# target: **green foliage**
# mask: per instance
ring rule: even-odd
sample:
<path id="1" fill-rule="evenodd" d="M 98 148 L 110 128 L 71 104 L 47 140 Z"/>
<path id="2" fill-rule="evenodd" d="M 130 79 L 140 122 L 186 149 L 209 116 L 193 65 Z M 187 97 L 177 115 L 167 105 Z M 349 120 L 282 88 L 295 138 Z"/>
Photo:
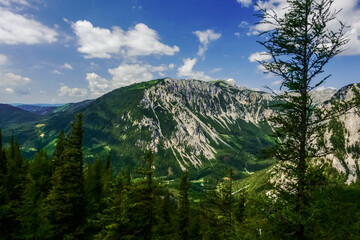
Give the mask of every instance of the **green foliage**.
<path id="1" fill-rule="evenodd" d="M 75 122 L 72 125 L 72 129 L 70 133 L 66 138 L 64 149 L 61 154 L 58 162 L 54 165 L 56 166 L 52 177 L 52 187 L 46 201 L 47 203 L 48 218 L 51 225 L 51 231 L 49 231 L 50 238 L 54 239 L 73 238 L 83 239 L 83 225 L 85 221 L 85 198 L 83 178 L 83 166 L 82 143 L 83 134 L 82 123 L 82 116 L 78 115 Z M 63 136 L 60 134 L 58 141 L 59 144 Z M 58 157 L 55 153 L 55 157 Z"/>
<path id="2" fill-rule="evenodd" d="M 11 136 L 4 155 L 4 150 L 0 148 L 0 152 L 2 156 L 2 163 L 7 165 L 2 166 L 0 193 L 0 239 L 13 239 L 19 237 L 19 230 L 21 226 L 22 198 L 27 180 L 26 178 L 28 171 L 28 166 L 27 161 L 23 160 L 20 151 L 19 145 L 13 136 Z"/>
<path id="3" fill-rule="evenodd" d="M 276 211 L 269 216 L 273 216 L 274 226 L 280 226 L 273 231 L 278 233 L 281 239 L 296 239 L 301 240 L 305 239 L 314 219 L 318 217 L 312 206 L 313 194 L 320 186 L 324 178 L 313 162 L 324 155 L 327 151 L 325 141 L 320 140 L 324 135 L 327 121 L 348 110 L 347 106 L 336 104 L 329 110 L 316 106 L 313 102 L 310 92 L 324 83 L 330 75 L 319 78 L 319 74 L 323 73 L 325 65 L 335 56 L 341 52 L 341 47 L 349 41 L 344 37 L 345 27 L 340 21 L 340 28 L 336 31 L 329 30 L 329 24 L 335 20 L 338 12 L 331 11 L 332 0 L 315 1 L 311 0 L 288 0 L 288 7 L 284 16 L 279 17 L 276 13 L 260 8 L 260 15 L 263 24 L 270 24 L 272 29 L 261 34 L 267 36 L 266 40 L 259 42 L 266 50 L 271 60 L 261 62 L 266 71 L 274 74 L 282 78 L 281 88 L 285 88 L 285 92 L 277 97 L 281 101 L 277 105 L 280 111 L 270 119 L 275 127 L 274 133 L 277 144 L 270 151 L 273 157 L 281 162 L 276 169 L 278 173 L 273 178 L 280 179 L 283 174 L 288 181 L 274 180 L 274 193 L 276 197 L 274 205 Z M 330 139 L 336 146 L 345 149 L 334 139 Z"/>
<path id="4" fill-rule="evenodd" d="M 40 150 L 35 156 L 33 161 L 29 163 L 29 173 L 27 177 L 27 182 L 23 196 L 21 217 L 22 231 L 21 233 L 24 239 L 46 239 L 49 223 L 46 218 L 45 209 L 46 204 L 45 200 L 50 190 L 51 186 L 51 178 L 52 174 L 51 163 L 49 158 L 44 150 Z"/>
<path id="5" fill-rule="evenodd" d="M 112 178 L 111 160 L 108 155 L 104 160 L 100 156 L 92 163 L 88 163 L 84 169 L 84 180 L 75 179 L 78 173 L 65 174 L 69 171 L 79 170 L 71 155 L 71 148 L 82 145 L 76 144 L 69 145 L 68 137 L 60 135 L 57 147 L 58 151 L 50 160 L 45 151 L 40 149 L 32 161 L 12 161 L 11 157 L 8 170 L 17 171 L 18 178 L 14 177 L 15 172 L 3 172 L 1 181 L 7 181 L 8 177 L 22 184 L 1 184 L 2 189 L 7 189 L 1 192 L 0 215 L 1 239 L 105 239 L 109 240 L 130 239 L 238 239 L 246 240 L 259 239 L 293 239 L 289 232 L 294 231 L 293 225 L 288 223 L 301 221 L 293 210 L 293 201 L 278 201 L 265 196 L 270 188 L 268 182 L 270 174 L 268 169 L 249 175 L 244 179 L 233 180 L 234 172 L 230 170 L 221 178 L 209 177 L 190 183 L 188 172 L 184 172 L 180 179 L 166 185 L 164 181 L 153 177 L 153 165 L 155 156 L 150 152 L 145 153 L 141 165 L 137 167 L 135 172 L 131 173 L 129 168 L 120 172 L 116 178 Z M 320 168 L 310 167 L 311 182 L 307 183 L 317 187 L 304 211 L 310 217 L 305 219 L 308 227 L 303 234 L 308 239 L 342 239 L 357 240 L 360 233 L 360 184 L 344 185 L 344 179 L 330 166 Z M 13 138 L 6 150 L 8 157 L 17 156 L 18 146 Z M 84 195 L 82 216 L 74 215 L 80 213 L 73 210 L 82 191 Z M 83 132 L 78 129 L 71 132 L 73 134 Z M 54 158 L 60 159 L 54 168 Z M 78 187 L 83 180 L 84 186 L 82 190 Z M 82 128 L 79 123 L 72 126 Z M 202 191 L 201 195 L 195 194 L 198 190 Z M 82 222 L 75 222 L 80 216 Z M 73 137 L 79 141 L 82 137 Z M 19 164 L 16 168 L 10 164 Z"/>
<path id="6" fill-rule="evenodd" d="M 181 176 L 179 188 L 180 189 L 179 196 L 179 214 L 178 212 L 179 218 L 179 231 L 178 229 L 179 235 L 179 239 L 185 240 L 189 239 L 189 208 L 190 210 L 188 193 L 190 185 L 189 178 L 189 173 L 187 172 L 183 172 L 182 176 Z"/>

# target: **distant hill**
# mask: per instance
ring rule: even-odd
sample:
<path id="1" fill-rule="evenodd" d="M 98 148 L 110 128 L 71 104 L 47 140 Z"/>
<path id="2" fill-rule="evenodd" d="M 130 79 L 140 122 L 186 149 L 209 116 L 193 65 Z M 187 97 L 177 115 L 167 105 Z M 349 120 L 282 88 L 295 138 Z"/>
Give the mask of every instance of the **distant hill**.
<path id="1" fill-rule="evenodd" d="M 38 115 L 36 114 L 8 104 L 0 104 L 0 128 L 4 129 L 5 128 L 10 128 L 15 125 L 20 124 L 36 121 L 40 119 Z"/>
<path id="2" fill-rule="evenodd" d="M 39 115 L 44 115 L 51 114 L 55 111 L 54 110 L 58 108 L 60 106 L 53 106 L 33 105 L 23 104 L 25 105 L 19 105 L 15 107 L 22 109 L 26 111 L 35 113 Z"/>

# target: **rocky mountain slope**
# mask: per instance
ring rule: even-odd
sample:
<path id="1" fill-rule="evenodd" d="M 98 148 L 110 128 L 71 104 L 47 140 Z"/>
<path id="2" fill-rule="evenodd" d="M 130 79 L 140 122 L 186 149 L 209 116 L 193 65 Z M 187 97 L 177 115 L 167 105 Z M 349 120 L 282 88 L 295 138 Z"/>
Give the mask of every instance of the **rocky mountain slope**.
<path id="1" fill-rule="evenodd" d="M 132 85 L 115 90 L 97 99 L 83 102 L 65 105 L 55 110 L 53 114 L 43 115 L 33 121 L 10 125 L 3 121 L 1 127 L 5 135 L 16 134 L 25 151 L 30 155 L 37 149 L 45 147 L 50 153 L 53 149 L 56 137 L 61 129 L 68 131 L 74 115 L 81 112 L 83 116 L 85 133 L 84 140 L 84 149 L 86 160 L 90 161 L 98 154 L 112 154 L 114 165 L 118 168 L 137 165 L 145 149 L 151 149 L 156 153 L 155 168 L 155 173 L 160 176 L 175 175 L 186 169 L 200 176 L 232 167 L 238 170 L 237 174 L 244 174 L 262 169 L 269 166 L 272 162 L 262 159 L 261 153 L 264 148 L 272 144 L 271 129 L 266 119 L 273 113 L 272 105 L 275 99 L 268 93 L 255 91 L 234 85 L 225 81 L 206 82 L 195 80 L 178 80 L 167 78 Z M 335 167 L 349 176 L 349 182 L 358 176 L 358 162 L 352 154 L 357 151 L 358 133 L 360 122 L 356 114 L 349 114 L 339 120 L 346 134 L 346 148 L 347 154 L 345 158 L 337 156 L 329 156 Z M 313 95 L 317 103 L 325 102 L 332 98 L 343 100 L 347 97 L 351 97 L 351 88 L 340 89 L 335 95 L 335 90 L 329 89 L 314 91 Z M 340 135 L 336 131 L 329 130 L 329 136 Z"/>

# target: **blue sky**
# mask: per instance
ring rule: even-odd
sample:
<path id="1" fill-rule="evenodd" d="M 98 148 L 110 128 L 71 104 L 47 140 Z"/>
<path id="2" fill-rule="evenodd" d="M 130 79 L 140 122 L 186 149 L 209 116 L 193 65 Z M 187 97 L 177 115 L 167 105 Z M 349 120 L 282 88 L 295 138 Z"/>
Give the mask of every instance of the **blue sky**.
<path id="1" fill-rule="evenodd" d="M 258 20 L 255 16 L 254 4 L 259 3 L 282 14 L 286 4 L 286 0 L 139 0 L 12 0 L 0 0 L 0 103 L 57 103 L 74 102 L 97 97 L 116 88 L 137 82 L 166 77 L 185 79 L 193 78 L 205 80 L 226 79 L 234 79 L 238 85 L 261 90 L 267 85 L 276 90 L 279 86 L 279 80 L 265 75 L 254 60 L 261 58 L 260 52 L 264 51 L 256 41 L 262 39 L 256 35 L 265 27 L 256 24 Z M 324 86 L 339 88 L 350 83 L 360 82 L 360 0 L 335 0 L 334 7 L 343 10 L 338 17 L 349 25 L 348 34 L 350 41 L 343 53 L 332 60 L 325 69 L 333 75 Z"/>

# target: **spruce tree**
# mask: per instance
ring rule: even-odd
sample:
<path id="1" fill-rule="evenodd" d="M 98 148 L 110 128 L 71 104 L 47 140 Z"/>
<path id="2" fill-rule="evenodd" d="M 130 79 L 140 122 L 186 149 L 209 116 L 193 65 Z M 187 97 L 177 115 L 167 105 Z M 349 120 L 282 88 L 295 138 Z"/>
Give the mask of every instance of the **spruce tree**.
<path id="1" fill-rule="evenodd" d="M 135 171 L 144 178 L 142 182 L 136 186 L 136 192 L 133 193 L 135 197 L 136 204 L 132 204 L 135 214 L 133 217 L 140 221 L 137 224 L 137 228 L 140 228 L 137 231 L 136 237 L 146 240 L 150 240 L 153 238 L 154 222 L 154 195 L 155 187 L 153 181 L 153 174 L 152 165 L 154 160 L 154 156 L 151 151 L 147 151 L 143 158 L 143 166 Z"/>
<path id="2" fill-rule="evenodd" d="M 22 201 L 25 187 L 27 180 L 27 176 L 28 166 L 27 161 L 23 160 L 21 154 L 20 148 L 18 143 L 12 135 L 9 139 L 9 143 L 7 147 L 5 156 L 6 160 L 6 173 L 3 177 L 4 184 L 2 198 L 3 203 L 1 206 L 1 224 L 0 229 L 2 230 L 0 233 L 0 237 L 4 239 L 15 239 L 20 237 L 21 227 L 21 221 Z"/>
<path id="3" fill-rule="evenodd" d="M 94 164 L 90 163 L 88 164 L 84 175 L 84 180 L 85 192 L 87 204 L 87 209 L 88 217 L 90 217 L 94 214 L 95 214 L 101 210 L 101 202 L 104 196 L 103 197 L 104 190 L 104 186 L 102 181 L 102 177 L 103 167 L 101 162 L 101 158 L 100 156 L 95 159 Z"/>
<path id="4" fill-rule="evenodd" d="M 158 222 L 157 220 L 155 235 L 156 235 L 155 239 L 167 240 L 168 239 L 174 239 L 176 235 L 176 230 L 173 225 L 173 220 L 175 213 L 176 208 L 175 201 L 173 201 L 174 197 L 172 196 L 168 190 L 165 190 L 164 198 L 162 199 L 161 204 L 158 215 Z"/>
<path id="5" fill-rule="evenodd" d="M 23 197 L 21 215 L 22 234 L 22 238 L 27 239 L 45 239 L 47 232 L 49 226 L 44 214 L 45 206 L 45 199 L 50 191 L 51 185 L 51 163 L 45 151 L 42 149 L 35 155 L 34 160 L 29 163 L 29 172 L 25 189 Z"/>
<path id="6" fill-rule="evenodd" d="M 60 157 L 60 164 L 56 163 L 56 167 L 52 179 L 52 188 L 47 199 L 47 207 L 49 214 L 48 216 L 52 229 L 49 236 L 53 239 L 80 239 L 84 238 L 85 208 L 85 198 L 83 174 L 83 162 L 82 141 L 83 137 L 82 120 L 82 115 L 78 114 L 75 121 L 71 126 L 71 132 L 67 137 L 65 143 L 65 147 Z"/>
<path id="7" fill-rule="evenodd" d="M 283 219 L 279 229 L 286 231 L 284 237 L 301 240 L 306 239 L 306 232 L 310 230 L 307 226 L 312 219 L 312 214 L 308 211 L 314 187 L 320 184 L 319 179 L 313 178 L 311 168 L 313 160 L 326 154 L 327 150 L 320 140 L 326 126 L 326 121 L 346 111 L 348 108 L 334 108 L 328 111 L 315 105 L 310 92 L 324 83 L 329 76 L 322 77 L 320 74 L 324 72 L 325 65 L 335 56 L 341 52 L 341 47 L 348 42 L 344 37 L 345 26 L 340 21 L 338 30 L 330 30 L 329 23 L 336 21 L 337 12 L 333 11 L 331 7 L 333 0 L 287 0 L 288 5 L 284 17 L 280 16 L 273 12 L 262 8 L 260 14 L 263 19 L 262 23 L 271 26 L 270 30 L 261 34 L 266 36 L 266 40 L 259 42 L 266 50 L 272 60 L 260 62 L 267 71 L 282 78 L 281 88 L 286 91 L 279 96 L 278 113 L 270 119 L 275 129 L 276 146 L 272 150 L 272 155 L 282 163 L 278 169 L 279 175 L 285 174 L 288 181 L 284 184 L 278 184 L 279 180 L 275 180 L 275 187 L 274 192 L 277 196 L 276 202 L 283 211 L 277 211 L 278 215 L 275 220 Z"/>
<path id="8" fill-rule="evenodd" d="M 62 165 L 63 163 L 62 161 L 63 157 L 63 153 L 65 149 L 65 141 L 66 141 L 64 132 L 65 131 L 61 130 L 59 135 L 58 136 L 55 149 L 53 153 L 52 160 L 52 171 L 55 172 L 56 168 Z"/>
<path id="9" fill-rule="evenodd" d="M 7 217 L 8 219 L 8 214 L 7 214 L 9 209 L 7 204 L 8 204 L 9 199 L 8 201 L 7 182 L 7 161 L 6 157 L 5 152 L 2 145 L 2 133 L 0 128 L 0 236 L 1 240 L 2 238 L 6 239 L 7 226 L 6 225 L 8 222 Z"/>
<path id="10" fill-rule="evenodd" d="M 179 238 L 183 240 L 185 240 L 189 239 L 189 216 L 190 206 L 188 194 L 189 189 L 190 185 L 189 178 L 189 174 L 186 170 L 181 176 L 179 188 L 180 188 L 179 199 Z"/>

